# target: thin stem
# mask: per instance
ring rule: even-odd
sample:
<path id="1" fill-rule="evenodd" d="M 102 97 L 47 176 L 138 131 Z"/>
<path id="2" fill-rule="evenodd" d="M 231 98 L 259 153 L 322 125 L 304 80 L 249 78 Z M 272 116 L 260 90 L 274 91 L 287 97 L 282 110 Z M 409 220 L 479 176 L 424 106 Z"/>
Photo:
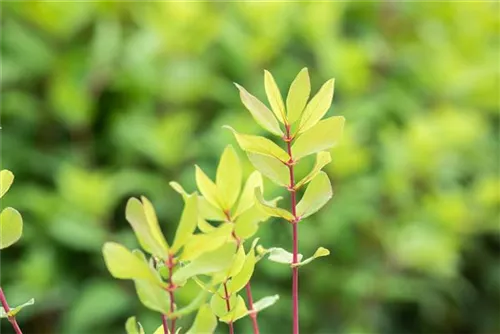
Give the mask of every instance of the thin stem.
<path id="1" fill-rule="evenodd" d="M 8 314 L 10 311 L 6 298 L 2 289 L 1 287 L 0 290 L 0 301 L 3 307 L 5 312 Z M 9 321 L 12 325 L 16 333 L 17 334 L 22 334 L 22 332 L 14 316 L 9 316 L 8 319 Z"/>
<path id="2" fill-rule="evenodd" d="M 174 291 L 176 287 L 173 284 L 172 279 L 174 264 L 172 255 L 169 255 L 169 256 L 168 260 L 166 264 L 168 268 L 169 272 L 169 287 L 168 291 L 170 296 L 170 311 L 172 314 L 175 310 L 175 300 Z M 170 333 L 175 334 L 176 321 L 176 317 L 171 318 L 171 328 Z M 168 334 L 167 330 L 164 334 Z"/>
<path id="3" fill-rule="evenodd" d="M 249 306 L 249 311 L 250 311 L 249 315 L 252 320 L 253 329 L 253 333 L 255 334 L 259 334 L 259 329 L 257 319 L 257 313 L 252 311 L 254 311 L 253 303 L 253 299 L 252 295 L 250 282 L 248 282 L 245 288 L 246 288 L 247 297 Z"/>
<path id="4" fill-rule="evenodd" d="M 167 316 L 164 314 L 162 314 L 162 321 L 164 332 L 164 334 L 169 334 L 167 319 Z"/>
<path id="5" fill-rule="evenodd" d="M 290 125 L 286 125 L 286 135 L 285 140 L 290 160 L 288 164 L 290 179 L 289 189 L 291 193 L 291 207 L 292 213 L 295 219 L 292 223 L 293 255 L 292 264 L 298 263 L 298 222 L 300 219 L 296 213 L 296 203 L 297 205 L 296 196 L 294 170 L 294 164 L 291 145 L 292 139 L 290 135 Z M 293 305 L 292 309 L 293 325 L 293 334 L 299 334 L 299 324 L 298 291 L 298 267 L 294 266 L 292 269 L 292 295 Z"/>
<path id="6" fill-rule="evenodd" d="M 224 289 L 226 306 L 227 311 L 230 312 L 231 310 L 230 302 L 229 298 L 230 298 L 228 291 L 226 282 L 224 282 L 223 287 L 224 285 Z M 233 322 L 231 321 L 228 323 L 230 334 L 234 334 L 234 329 Z"/>

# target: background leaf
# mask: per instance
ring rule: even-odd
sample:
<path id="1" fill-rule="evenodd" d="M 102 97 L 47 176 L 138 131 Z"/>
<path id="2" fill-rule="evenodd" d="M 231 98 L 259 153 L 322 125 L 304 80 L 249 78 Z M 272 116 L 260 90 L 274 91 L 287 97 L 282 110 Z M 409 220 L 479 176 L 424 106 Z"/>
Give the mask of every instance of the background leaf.
<path id="1" fill-rule="evenodd" d="M 23 223 L 22 218 L 19 212 L 11 207 L 6 207 L 0 214 L 0 250 L 10 246 L 19 240 L 22 235 L 23 227 Z"/>
<path id="2" fill-rule="evenodd" d="M 5 169 L 0 171 L 0 199 L 7 192 L 12 184 L 14 179 L 14 174 L 10 171 Z"/>

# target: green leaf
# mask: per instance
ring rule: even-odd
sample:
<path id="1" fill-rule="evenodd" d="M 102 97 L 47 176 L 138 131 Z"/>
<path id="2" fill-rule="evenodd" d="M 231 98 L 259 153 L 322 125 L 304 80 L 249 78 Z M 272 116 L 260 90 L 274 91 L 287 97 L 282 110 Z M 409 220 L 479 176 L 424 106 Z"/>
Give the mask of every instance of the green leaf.
<path id="1" fill-rule="evenodd" d="M 174 312 L 169 315 L 172 317 L 181 317 L 189 314 L 199 309 L 201 305 L 205 303 L 207 299 L 208 293 L 208 292 L 204 290 L 200 290 L 200 291 L 197 296 L 193 299 L 191 299 L 190 303 L 186 306 L 182 308 L 178 309 L 177 308 Z"/>
<path id="2" fill-rule="evenodd" d="M 28 301 L 27 302 L 15 307 L 11 308 L 10 307 L 10 312 L 6 313 L 3 307 L 0 307 L 0 318 L 2 318 L 15 317 L 24 307 L 32 305 L 36 302 L 35 301 L 33 298 Z"/>
<path id="3" fill-rule="evenodd" d="M 232 243 L 227 243 L 215 250 L 204 254 L 198 257 L 184 267 L 181 268 L 174 273 L 171 280 L 176 284 L 183 285 L 186 280 L 196 275 L 207 275 L 219 272 L 228 269 L 232 262 L 236 246 Z"/>
<path id="4" fill-rule="evenodd" d="M 316 157 L 316 161 L 314 166 L 310 173 L 306 176 L 299 182 L 293 187 L 297 190 L 298 189 L 312 180 L 319 172 L 326 165 L 331 162 L 331 156 L 329 152 L 319 152 Z"/>
<path id="5" fill-rule="evenodd" d="M 137 294 L 142 304 L 148 308 L 163 314 L 166 314 L 170 312 L 170 300 L 169 293 L 163 288 L 157 285 L 145 280 L 134 280 Z"/>
<path id="6" fill-rule="evenodd" d="M 256 203 L 257 209 L 258 207 L 261 211 L 270 216 L 279 217 L 283 218 L 289 221 L 293 221 L 295 219 L 292 213 L 291 213 L 284 209 L 276 207 L 271 203 L 265 200 L 264 199 L 263 197 L 260 189 L 256 188 L 255 191 Z"/>
<path id="7" fill-rule="evenodd" d="M 280 127 L 278 122 L 270 110 L 258 99 L 247 91 L 241 86 L 235 83 L 236 87 L 239 89 L 241 101 L 250 112 L 255 120 L 261 127 L 274 134 L 280 136 L 284 135 Z"/>
<path id="8" fill-rule="evenodd" d="M 200 217 L 198 217 L 198 223 L 197 225 L 201 232 L 205 233 L 209 233 L 214 231 L 216 228 L 209 223 L 204 219 Z"/>
<path id="9" fill-rule="evenodd" d="M 236 219 L 238 216 L 246 211 L 254 205 L 254 189 L 258 187 L 263 190 L 263 184 L 262 175 L 258 171 L 254 171 L 248 178 L 241 195 L 239 201 L 237 208 L 235 212 L 232 216 L 233 219 Z"/>
<path id="10" fill-rule="evenodd" d="M 193 324 L 192 327 L 188 330 L 186 334 L 210 334 L 214 332 L 217 326 L 217 320 L 209 305 L 205 304 L 200 307 Z"/>
<path id="11" fill-rule="evenodd" d="M 265 253 L 269 255 L 268 258 L 271 261 L 279 263 L 292 264 L 293 262 L 293 254 L 289 252 L 282 248 L 273 247 L 266 250 L 265 249 Z M 299 262 L 303 258 L 302 254 L 298 254 L 297 258 Z"/>
<path id="12" fill-rule="evenodd" d="M 317 152 L 329 149 L 336 145 L 340 139 L 342 134 L 345 119 L 341 116 L 334 116 L 321 121 L 314 126 L 308 131 L 299 136 L 292 147 L 293 156 L 295 161 L 297 161 L 303 157 Z"/>
<path id="13" fill-rule="evenodd" d="M 169 184 L 175 191 L 181 195 L 184 199 L 189 195 L 182 186 L 178 183 L 174 181 L 170 181 Z"/>
<path id="14" fill-rule="evenodd" d="M 281 161 L 269 156 L 253 153 L 247 153 L 248 157 L 253 166 L 260 172 L 265 176 L 275 183 L 281 186 L 288 186 L 290 181 L 289 176 L 289 170 L 287 166 Z"/>
<path id="15" fill-rule="evenodd" d="M 160 325 L 154 332 L 153 334 L 162 334 L 166 333 L 164 331 L 163 325 Z M 180 326 L 178 329 L 177 327 L 175 334 L 180 334 L 182 328 Z M 175 333 L 171 333 L 167 327 L 167 333 L 169 334 L 173 334 Z"/>
<path id="16" fill-rule="evenodd" d="M 238 319 L 242 318 L 248 314 L 248 310 L 244 301 L 242 297 L 238 295 L 234 306 L 232 306 L 231 311 L 227 314 L 221 317 L 219 317 L 219 320 L 226 323 L 233 322 L 237 321 Z"/>
<path id="17" fill-rule="evenodd" d="M 241 271 L 245 262 L 245 252 L 243 247 L 239 247 L 236 252 L 235 256 L 234 256 L 232 264 L 227 273 L 226 278 L 234 277 L 236 275 Z"/>
<path id="18" fill-rule="evenodd" d="M 205 219 L 213 221 L 225 221 L 226 217 L 224 213 L 220 207 L 216 207 L 214 206 L 203 197 L 199 195 L 198 202 L 200 216 L 204 218 Z"/>
<path id="19" fill-rule="evenodd" d="M 16 209 L 10 207 L 6 207 L 0 214 L 0 250 L 10 246 L 19 240 L 22 234 L 23 226 L 22 216 L 20 214 Z"/>
<path id="20" fill-rule="evenodd" d="M 264 72 L 264 81 L 266 94 L 269 102 L 271 106 L 272 110 L 280 122 L 285 124 L 286 120 L 285 109 L 282 97 L 279 89 L 271 73 L 266 70 Z"/>
<path id="21" fill-rule="evenodd" d="M 126 333 L 129 334 L 145 334 L 144 330 L 142 326 L 139 322 L 136 321 L 136 317 L 134 316 L 128 318 L 125 324 Z"/>
<path id="22" fill-rule="evenodd" d="M 203 254 L 217 249 L 230 240 L 232 239 L 231 234 L 233 230 L 233 226 L 229 223 L 226 223 L 219 226 L 212 231 L 208 233 L 204 234 L 196 234 L 191 237 L 186 244 L 181 255 L 181 261 L 191 261 Z"/>
<path id="23" fill-rule="evenodd" d="M 255 239 L 253 243 L 251 248 L 245 257 L 245 261 L 239 273 L 231 279 L 231 280 L 228 284 L 228 289 L 231 294 L 236 293 L 245 287 L 250 280 L 253 274 L 256 262 L 255 253 L 254 248 L 259 239 Z"/>
<path id="24" fill-rule="evenodd" d="M 330 107 L 332 102 L 333 95 L 334 89 L 334 79 L 330 79 L 323 85 L 315 96 L 311 100 L 307 105 L 303 113 L 299 126 L 298 133 L 302 133 L 306 131 L 316 124 L 326 113 Z"/>
<path id="25" fill-rule="evenodd" d="M 330 252 L 328 249 L 321 247 L 320 246 L 312 256 L 296 264 L 292 264 L 292 267 L 299 267 L 305 265 L 309 263 L 315 259 L 319 257 L 329 256 Z"/>
<path id="26" fill-rule="evenodd" d="M 258 224 L 268 219 L 270 216 L 266 214 L 263 211 L 256 209 L 246 211 L 236 219 L 234 230 L 235 234 L 240 238 L 244 239 L 248 239 L 256 233 L 258 229 Z"/>
<path id="27" fill-rule="evenodd" d="M 281 148 L 276 144 L 270 140 L 266 138 L 258 136 L 251 135 L 241 134 L 237 132 L 232 128 L 228 126 L 223 127 L 232 131 L 240 147 L 244 150 L 248 152 L 256 153 L 273 157 L 283 162 L 288 162 L 290 158 L 288 154 Z"/>
<path id="28" fill-rule="evenodd" d="M 325 172 L 321 171 L 317 175 L 310 183 L 307 188 L 301 200 L 298 204 L 296 209 L 297 211 L 297 215 L 302 219 L 307 217 L 318 211 L 322 207 L 326 204 L 333 194 L 329 178 Z"/>
<path id="29" fill-rule="evenodd" d="M 294 80 L 291 85 L 288 93 L 286 102 L 287 110 L 287 116 L 289 124 L 293 124 L 301 115 L 306 105 L 310 95 L 310 80 L 308 70 L 307 68 L 303 68 L 298 74 Z"/>
<path id="30" fill-rule="evenodd" d="M 261 299 L 254 303 L 253 307 L 255 312 L 257 313 L 271 306 L 276 303 L 279 299 L 279 295 L 274 295 L 272 296 L 268 296 Z"/>
<path id="31" fill-rule="evenodd" d="M 5 169 L 0 171 L 0 198 L 2 198 L 4 194 L 8 191 L 13 182 L 14 178 L 14 177 L 13 173 L 9 170 Z"/>
<path id="32" fill-rule="evenodd" d="M 103 254 L 106 265 L 112 276 L 119 279 L 142 279 L 162 285 L 159 279 L 148 265 L 148 264 L 144 262 L 137 256 L 120 244 L 112 242 L 106 242 L 103 247 Z"/>
<path id="33" fill-rule="evenodd" d="M 195 167 L 196 173 L 195 171 L 196 182 L 198 189 L 204 198 L 211 204 L 217 208 L 223 209 L 222 204 L 218 196 L 217 186 L 203 171 L 200 167 L 196 165 Z"/>
<path id="34" fill-rule="evenodd" d="M 149 200 L 145 197 L 141 197 L 142 202 L 133 197 L 128 200 L 126 207 L 126 218 L 132 227 L 141 246 L 145 250 L 149 253 L 164 259 L 168 258 L 169 247 L 160 229 L 154 208 Z"/>
<path id="35" fill-rule="evenodd" d="M 212 295 L 210 302 L 210 307 L 214 314 L 218 317 L 222 317 L 230 313 L 227 309 L 227 304 L 225 298 L 226 294 L 225 293 L 225 289 L 223 284 L 221 284 L 217 292 Z M 231 311 L 235 307 L 237 300 L 237 296 L 234 294 L 230 296 L 228 292 L 229 299 L 228 297 L 229 307 Z"/>
<path id="36" fill-rule="evenodd" d="M 242 176 L 241 164 L 235 151 L 231 145 L 228 145 L 225 149 L 222 155 L 217 169 L 216 178 L 216 185 L 220 199 L 223 205 L 223 209 L 229 211 L 236 201 L 241 190 Z"/>
<path id="37" fill-rule="evenodd" d="M 171 252 L 175 253 L 183 246 L 184 246 L 195 230 L 198 223 L 198 196 L 194 194 L 187 197 L 185 201 L 185 206 L 178 226 L 173 244 L 171 248 Z"/>

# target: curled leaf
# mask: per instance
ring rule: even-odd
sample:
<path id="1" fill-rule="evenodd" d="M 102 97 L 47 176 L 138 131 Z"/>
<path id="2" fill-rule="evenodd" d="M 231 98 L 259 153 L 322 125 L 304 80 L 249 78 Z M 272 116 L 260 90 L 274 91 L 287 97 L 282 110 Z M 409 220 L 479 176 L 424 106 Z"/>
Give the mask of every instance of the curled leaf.
<path id="1" fill-rule="evenodd" d="M 324 166 L 331 162 L 331 156 L 329 152 L 319 152 L 316 157 L 315 166 L 314 164 L 313 168 L 309 174 L 305 176 L 302 180 L 297 183 L 294 188 L 297 190 L 298 189 L 312 180 L 321 170 Z"/>
<path id="2" fill-rule="evenodd" d="M 284 209 L 276 207 L 270 202 L 266 201 L 263 197 L 260 189 L 256 188 L 255 191 L 256 205 L 261 211 L 270 216 L 279 217 L 283 218 L 291 222 L 295 219 L 292 213 L 291 213 Z"/>
<path id="3" fill-rule="evenodd" d="M 125 324 L 126 333 L 129 334 L 145 334 L 145 332 L 142 326 L 139 322 L 136 321 L 136 317 L 134 316 L 128 318 Z"/>
<path id="4" fill-rule="evenodd" d="M 305 260 L 295 264 L 292 264 L 292 267 L 299 267 L 305 265 L 309 263 L 315 259 L 319 257 L 321 257 L 328 256 L 330 253 L 331 252 L 327 249 L 323 247 L 319 247 L 312 256 L 306 259 Z"/>

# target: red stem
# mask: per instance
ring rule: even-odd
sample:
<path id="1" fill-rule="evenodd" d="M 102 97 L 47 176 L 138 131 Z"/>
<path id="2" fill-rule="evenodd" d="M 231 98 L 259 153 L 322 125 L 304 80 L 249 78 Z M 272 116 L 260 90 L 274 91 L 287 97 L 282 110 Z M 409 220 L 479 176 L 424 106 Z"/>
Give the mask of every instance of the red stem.
<path id="1" fill-rule="evenodd" d="M 169 270 L 169 287 L 168 291 L 170 296 L 170 311 L 172 314 L 175 310 L 175 298 L 174 293 L 175 287 L 173 286 L 172 279 L 174 263 L 173 262 L 173 257 L 174 256 L 170 255 L 169 256 L 167 263 L 166 263 Z M 176 321 L 176 317 L 171 318 L 171 328 L 170 333 L 175 334 Z M 165 334 L 168 334 L 168 330 L 169 329 L 165 328 Z"/>
<path id="2" fill-rule="evenodd" d="M 250 311 L 249 315 L 252 320 L 253 329 L 253 333 L 255 334 L 259 334 L 259 329 L 257 319 L 257 313 L 252 311 L 254 311 L 253 303 L 253 299 L 252 295 L 250 282 L 248 282 L 245 288 L 246 288 L 247 297 L 249 306 L 249 311 Z"/>
<path id="3" fill-rule="evenodd" d="M 169 334 L 168 328 L 167 317 L 165 314 L 162 314 L 162 321 L 164 332 L 164 334 Z"/>
<path id="4" fill-rule="evenodd" d="M 4 309 L 7 314 L 10 312 L 10 309 L 7 302 L 6 298 L 2 289 L 1 287 L 0 289 L 0 301 Z M 22 334 L 22 332 L 15 318 L 16 317 L 8 317 L 9 322 L 11 323 L 16 333 L 17 334 Z"/>
<path id="5" fill-rule="evenodd" d="M 289 169 L 290 181 L 289 190 L 291 193 L 291 207 L 292 213 L 295 219 L 292 223 L 293 254 L 292 263 L 294 264 L 298 263 L 298 222 L 300 218 L 296 216 L 296 195 L 294 173 L 294 163 L 292 154 L 291 143 L 293 138 L 290 137 L 290 125 L 286 125 L 286 135 L 285 140 L 287 147 L 287 149 L 290 159 L 287 165 Z M 293 307 L 292 311 L 293 321 L 293 334 L 299 334 L 299 324 L 298 289 L 298 267 L 294 266 L 292 269 L 292 293 Z"/>
<path id="6" fill-rule="evenodd" d="M 224 285 L 225 298 L 226 304 L 226 308 L 229 313 L 231 310 L 230 302 L 229 297 L 230 299 L 229 295 L 226 282 L 224 282 L 223 287 Z M 234 334 L 234 328 L 233 323 L 231 320 L 228 324 L 230 332 L 230 334 Z"/>

